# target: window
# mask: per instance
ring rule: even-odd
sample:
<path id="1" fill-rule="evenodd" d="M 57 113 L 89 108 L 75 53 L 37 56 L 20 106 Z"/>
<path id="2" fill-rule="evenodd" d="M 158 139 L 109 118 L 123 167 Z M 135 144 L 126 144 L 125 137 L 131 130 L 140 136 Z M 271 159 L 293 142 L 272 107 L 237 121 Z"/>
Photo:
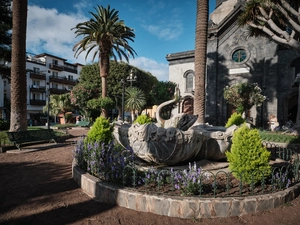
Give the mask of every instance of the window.
<path id="1" fill-rule="evenodd" d="M 58 72 L 52 72 L 52 74 L 54 78 L 58 78 Z"/>
<path id="2" fill-rule="evenodd" d="M 53 59 L 52 62 L 52 64 L 57 65 L 58 65 L 58 60 Z"/>
<path id="3" fill-rule="evenodd" d="M 239 49 L 235 51 L 234 52 L 232 55 L 233 62 L 234 61 L 239 63 L 244 61 L 245 61 L 245 60 L 247 57 L 246 51 L 242 49 Z"/>
<path id="4" fill-rule="evenodd" d="M 40 84 L 40 81 L 33 80 L 33 87 L 35 88 L 39 88 Z"/>
<path id="5" fill-rule="evenodd" d="M 38 93 L 34 93 L 33 95 L 33 99 L 36 100 L 41 100 L 41 95 Z"/>
<path id="6" fill-rule="evenodd" d="M 191 71 L 189 71 L 185 73 L 184 77 L 186 82 L 185 83 L 185 90 L 186 88 L 185 92 L 191 93 L 193 91 L 193 87 L 194 73 Z"/>
<path id="7" fill-rule="evenodd" d="M 73 81 L 73 76 L 72 75 L 68 75 L 68 80 Z"/>
<path id="8" fill-rule="evenodd" d="M 40 72 L 40 68 L 34 67 L 33 69 L 34 73 L 39 74 Z"/>

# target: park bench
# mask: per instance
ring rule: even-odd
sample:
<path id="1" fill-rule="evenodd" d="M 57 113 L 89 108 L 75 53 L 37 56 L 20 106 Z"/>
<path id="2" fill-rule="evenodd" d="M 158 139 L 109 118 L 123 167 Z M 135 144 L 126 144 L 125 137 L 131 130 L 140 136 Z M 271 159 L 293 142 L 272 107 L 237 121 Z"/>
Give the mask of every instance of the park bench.
<path id="1" fill-rule="evenodd" d="M 91 124 L 90 123 L 89 121 L 79 121 L 76 125 L 76 126 L 83 127 L 87 127 Z"/>
<path id="2" fill-rule="evenodd" d="M 10 141 L 14 143 L 14 147 L 15 145 L 20 151 L 21 149 L 21 144 L 26 143 L 36 142 L 43 141 L 55 142 L 56 144 L 56 139 L 57 137 L 55 133 L 52 129 L 44 129 L 40 130 L 31 130 L 23 131 L 11 132 L 7 132 L 8 137 Z"/>

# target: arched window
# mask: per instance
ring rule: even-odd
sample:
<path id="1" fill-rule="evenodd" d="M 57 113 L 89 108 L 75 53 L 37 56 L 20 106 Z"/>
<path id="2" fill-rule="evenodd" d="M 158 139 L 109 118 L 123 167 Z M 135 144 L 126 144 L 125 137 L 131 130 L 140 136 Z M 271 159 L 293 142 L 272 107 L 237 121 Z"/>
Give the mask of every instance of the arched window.
<path id="1" fill-rule="evenodd" d="M 185 92 L 190 93 L 192 93 L 194 84 L 194 72 L 190 70 L 188 71 L 184 74 L 185 82 Z"/>

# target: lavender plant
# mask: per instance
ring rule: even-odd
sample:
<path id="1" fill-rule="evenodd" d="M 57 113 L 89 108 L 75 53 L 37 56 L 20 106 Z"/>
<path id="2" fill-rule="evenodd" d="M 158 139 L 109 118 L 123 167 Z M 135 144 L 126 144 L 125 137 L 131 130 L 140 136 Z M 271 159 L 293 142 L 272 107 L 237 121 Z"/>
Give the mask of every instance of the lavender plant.
<path id="1" fill-rule="evenodd" d="M 204 172 L 201 171 L 201 168 L 197 168 L 197 166 L 195 162 L 194 163 L 193 167 L 191 163 L 189 163 L 189 168 L 182 171 L 171 171 L 171 173 L 174 173 L 174 177 L 175 189 L 180 189 L 183 195 L 199 195 L 203 190 L 202 191 L 203 186 L 203 182 L 209 180 L 210 177 L 208 173 Z"/>

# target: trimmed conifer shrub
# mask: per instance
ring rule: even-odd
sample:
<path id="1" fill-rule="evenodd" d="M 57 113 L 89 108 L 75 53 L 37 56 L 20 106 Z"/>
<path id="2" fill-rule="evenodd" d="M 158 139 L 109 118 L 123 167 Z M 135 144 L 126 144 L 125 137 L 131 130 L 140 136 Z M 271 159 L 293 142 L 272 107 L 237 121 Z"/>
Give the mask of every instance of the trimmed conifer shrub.
<path id="1" fill-rule="evenodd" d="M 232 125 L 236 125 L 238 126 L 244 123 L 245 121 L 244 117 L 243 119 L 242 116 L 242 115 L 236 112 L 235 113 L 234 112 L 228 120 L 225 126 L 226 128 L 232 126 Z"/>
<path id="2" fill-rule="evenodd" d="M 113 125 L 110 124 L 109 120 L 105 118 L 102 116 L 101 116 L 97 118 L 92 127 L 90 131 L 88 132 L 87 137 L 87 141 L 90 142 L 99 142 L 107 144 L 113 139 Z"/>
<path id="3" fill-rule="evenodd" d="M 253 183 L 257 183 L 271 174 L 271 166 L 269 165 L 270 153 L 262 144 L 262 141 L 260 137 L 258 129 L 251 129 L 245 124 L 238 128 L 234 133 L 232 141 L 232 145 L 230 151 L 226 152 L 227 159 L 229 163 L 229 169 L 236 178 L 244 182 L 249 184 L 253 182 Z"/>
<path id="4" fill-rule="evenodd" d="M 143 124 L 152 123 L 152 119 L 148 116 L 145 114 L 141 114 L 143 115 L 139 115 L 134 122 L 135 123 Z"/>

